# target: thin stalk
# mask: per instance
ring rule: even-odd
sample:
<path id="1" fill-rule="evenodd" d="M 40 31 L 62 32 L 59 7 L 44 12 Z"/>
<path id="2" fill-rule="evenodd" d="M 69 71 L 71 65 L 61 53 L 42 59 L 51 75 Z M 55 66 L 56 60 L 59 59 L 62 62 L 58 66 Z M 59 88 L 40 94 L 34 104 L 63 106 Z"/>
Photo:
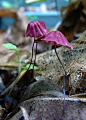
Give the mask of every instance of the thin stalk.
<path id="1" fill-rule="evenodd" d="M 35 60 L 34 60 L 34 63 L 36 63 L 36 54 L 37 54 L 37 43 L 36 43 Z M 36 65 L 34 64 L 34 65 Z"/>
<path id="2" fill-rule="evenodd" d="M 36 42 L 36 46 L 35 57 L 33 67 L 33 76 L 34 74 L 34 66 L 36 62 L 36 58 L 37 50 L 37 44 Z M 35 37 L 34 39 L 34 44 L 35 42 Z"/>
<path id="3" fill-rule="evenodd" d="M 60 59 L 56 50 L 56 43 L 55 45 L 55 52 L 59 61 L 61 64 L 65 72 L 63 79 L 63 88 L 64 98 L 63 111 L 63 115 L 64 117 L 65 109 L 65 81 L 66 71 L 63 64 Z"/>
<path id="4" fill-rule="evenodd" d="M 32 47 L 32 55 L 30 64 L 28 68 L 29 69 L 32 63 L 33 55 L 33 50 L 35 41 L 35 37 L 34 40 Z M 33 65 L 33 76 L 34 74 L 34 67 L 36 60 L 37 48 L 37 42 L 36 45 L 35 57 Z"/>
<path id="5" fill-rule="evenodd" d="M 28 71 L 32 63 L 33 55 L 33 53 L 34 43 L 33 41 L 32 49 L 32 53 L 30 65 L 29 64 Z"/>

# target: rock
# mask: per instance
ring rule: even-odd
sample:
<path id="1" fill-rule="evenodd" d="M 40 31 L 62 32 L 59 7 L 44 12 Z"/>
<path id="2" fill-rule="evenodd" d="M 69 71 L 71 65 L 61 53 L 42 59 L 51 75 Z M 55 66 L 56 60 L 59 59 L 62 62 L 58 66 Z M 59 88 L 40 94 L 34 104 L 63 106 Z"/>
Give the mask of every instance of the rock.
<path id="1" fill-rule="evenodd" d="M 75 94 L 76 92 L 79 93 L 84 92 L 82 93 L 86 92 L 85 86 L 86 84 L 85 85 L 86 77 L 85 79 L 86 71 L 86 36 L 85 38 L 86 34 L 86 31 L 85 31 L 80 38 L 76 40 L 72 43 L 70 44 L 73 46 L 73 50 L 69 50 L 69 49 L 62 47 L 57 48 L 57 51 L 60 58 L 65 67 L 67 74 L 65 79 L 66 83 L 66 92 L 68 92 L 68 94 Z M 58 59 L 55 54 L 54 50 L 53 50 L 40 54 L 37 55 L 37 61 L 36 61 L 39 68 L 39 72 L 38 70 L 35 74 L 35 78 L 38 80 L 41 79 L 39 80 L 45 79 L 55 82 L 60 85 L 63 86 L 63 82 L 64 70 L 63 71 L 62 67 L 59 62 Z M 80 71 L 82 75 L 78 79 L 79 72 Z M 79 87 L 79 91 L 78 92 L 77 89 L 78 90 Z M 72 87 L 75 86 L 75 88 Z M 77 81 L 76 83 L 74 82 Z"/>
<path id="2" fill-rule="evenodd" d="M 40 119 L 45 120 L 60 120 L 62 118 L 63 104 L 64 99 L 62 98 L 32 98 L 34 99 L 27 100 L 19 104 L 19 106 L 21 106 L 25 108 L 29 114 L 29 120 L 42 120 Z M 63 117 L 63 120 L 85 120 L 86 116 L 86 104 L 82 102 L 75 98 L 66 98 L 65 107 L 66 105 L 65 112 L 65 117 Z M 6 120 L 18 120 L 22 118 L 23 116 L 22 111 L 21 113 L 21 109 L 20 111 L 18 107 Z"/>
<path id="3" fill-rule="evenodd" d="M 21 99 L 20 101 L 22 101 L 29 98 L 40 96 L 43 96 L 52 97 L 50 96 L 55 97 L 63 97 L 64 95 L 63 96 L 63 91 L 61 87 L 55 83 L 51 81 L 45 80 L 40 80 L 38 81 L 33 83 L 29 85 L 25 92 L 24 93 L 24 94 Z"/>

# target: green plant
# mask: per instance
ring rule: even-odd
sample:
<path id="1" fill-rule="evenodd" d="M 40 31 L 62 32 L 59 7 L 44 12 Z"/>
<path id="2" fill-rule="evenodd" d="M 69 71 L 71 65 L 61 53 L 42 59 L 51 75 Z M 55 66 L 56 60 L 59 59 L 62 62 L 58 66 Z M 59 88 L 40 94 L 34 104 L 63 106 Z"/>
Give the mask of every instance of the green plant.
<path id="1" fill-rule="evenodd" d="M 21 71 L 21 65 L 20 58 L 18 50 L 16 46 L 10 43 L 7 43 L 2 45 L 4 46 L 8 49 L 15 50 L 18 56 L 18 65 L 19 63 L 18 70 L 19 74 Z"/>
<path id="2" fill-rule="evenodd" d="M 19 52 L 16 46 L 10 43 L 7 43 L 2 45 L 4 46 L 8 49 L 13 50 L 15 50 L 18 56 L 18 75 L 10 91 L 11 94 L 12 89 L 13 91 L 14 86 L 18 81 L 19 77 L 24 70 L 28 70 L 29 65 L 30 67 L 29 69 L 30 71 L 33 67 L 33 65 L 31 64 L 32 65 L 28 64 L 24 67 L 21 66 L 20 55 L 19 57 Z M 34 65 L 34 70 L 37 70 L 39 68 L 35 66 Z M 10 88 L 10 87 L 9 86 L 9 88 Z"/>
<path id="3" fill-rule="evenodd" d="M 27 65 L 23 67 L 22 65 L 21 67 L 21 63 L 19 54 L 18 50 L 16 46 L 10 43 L 7 43 L 2 45 L 4 46 L 8 49 L 15 50 L 18 56 L 18 65 L 19 63 L 18 69 L 19 73 L 23 70 L 27 70 L 30 64 L 27 64 Z M 29 70 L 33 69 L 33 66 L 32 63 L 29 69 Z M 37 70 L 39 68 L 36 66 L 34 66 L 34 69 Z"/>

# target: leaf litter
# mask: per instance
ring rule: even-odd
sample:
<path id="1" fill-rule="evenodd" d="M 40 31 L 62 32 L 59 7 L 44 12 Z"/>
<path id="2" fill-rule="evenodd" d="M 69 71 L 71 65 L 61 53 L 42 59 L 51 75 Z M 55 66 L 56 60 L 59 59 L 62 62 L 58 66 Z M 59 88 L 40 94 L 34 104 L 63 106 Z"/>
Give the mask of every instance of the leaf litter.
<path id="1" fill-rule="evenodd" d="M 37 60 L 36 64 L 40 67 L 39 71 L 36 71 L 35 76 L 35 78 L 33 78 L 33 75 L 31 70 L 25 73 L 23 77 L 22 75 L 20 82 L 16 85 L 12 94 L 11 93 L 11 97 L 8 96 L 8 94 L 0 96 L 0 100 L 2 104 L 1 108 L 0 108 L 2 112 L 0 113 L 2 114 L 1 118 L 3 119 L 14 109 L 17 103 L 20 99 L 24 92 L 30 84 L 38 80 L 40 80 L 40 78 L 44 80 L 46 79 L 50 81 L 56 82 L 60 86 L 62 87 L 63 82 L 62 84 L 63 71 L 60 64 L 59 63 L 55 57 L 55 55 L 53 51 L 49 51 L 52 53 L 47 52 L 42 54 L 37 55 Z M 61 59 L 65 66 L 67 72 L 66 79 L 66 94 L 68 97 L 72 97 L 72 101 L 73 100 L 76 98 L 80 101 L 85 102 L 86 94 L 85 95 L 86 89 L 86 38 L 85 40 L 86 31 L 85 31 L 80 38 L 72 42 L 74 43 L 70 44 L 74 47 L 73 51 L 67 50 L 69 49 L 64 49 L 64 47 L 60 48 L 57 48 L 58 53 L 61 57 L 62 55 Z M 7 65 L 3 65 L 4 69 L 2 73 L 2 79 L 6 78 L 7 74 L 9 76 L 9 79 L 11 83 L 15 78 L 17 75 L 16 68 L 13 67 L 17 66 L 17 63 L 13 63 L 15 64 L 11 67 L 15 69 L 10 70 L 12 69 L 10 67 L 7 62 Z M 52 90 L 50 95 L 50 91 L 46 91 L 45 93 L 43 92 L 40 94 L 34 93 L 35 95 L 33 98 L 32 95 L 26 97 L 28 101 L 32 96 L 34 102 L 34 97 L 36 97 L 41 96 L 41 97 L 45 96 L 45 98 L 50 97 L 53 93 L 53 91 Z M 9 67 L 9 71 L 6 73 L 6 66 L 8 69 L 8 65 Z M 9 59 L 9 56 L 6 62 L 11 60 L 15 57 L 12 57 L 12 59 Z M 10 83 L 9 84 L 5 83 L 5 87 L 8 87 Z M 13 76 L 13 70 L 15 74 Z M 85 107 L 86 106 L 83 106 L 83 110 Z M 6 75 L 4 77 L 4 72 Z M 2 102 L 5 100 L 5 103 Z M 13 56 L 15 55 L 13 52 Z M 40 97 L 38 100 L 40 101 Z M 32 109 L 32 113 L 34 112 Z M 52 119 L 56 119 L 58 118 L 54 118 Z M 59 110 L 61 112 L 62 112 L 62 108 L 61 111 Z M 22 50 L 21 54 L 23 52 Z M 52 57 L 54 59 L 52 60 Z M 28 58 L 27 61 L 29 61 Z M 24 64 L 26 63 L 21 63 Z M 40 118 L 39 116 L 38 119 Z M 49 60 L 48 58 L 49 56 Z M 4 60 L 3 58 L 2 60 Z M 4 89 L 3 87 L 2 89 Z M 39 108 L 41 108 L 40 106 Z M 30 119 L 32 120 L 32 118 Z M 1 67 L 2 69 L 2 66 Z M 62 95 L 62 92 L 61 93 Z M 55 95 L 54 96 L 55 98 Z M 34 117 L 34 114 L 33 115 Z"/>

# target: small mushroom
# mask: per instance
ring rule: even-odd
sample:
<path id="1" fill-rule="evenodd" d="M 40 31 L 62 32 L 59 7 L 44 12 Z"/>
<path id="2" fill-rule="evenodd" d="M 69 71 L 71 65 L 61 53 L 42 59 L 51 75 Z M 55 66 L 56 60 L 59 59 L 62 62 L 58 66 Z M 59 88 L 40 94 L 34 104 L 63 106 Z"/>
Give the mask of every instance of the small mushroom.
<path id="1" fill-rule="evenodd" d="M 70 49 L 74 49 L 73 48 L 69 43 L 63 34 L 59 31 L 53 31 L 49 32 L 43 37 L 38 40 L 34 41 L 35 43 L 39 42 L 43 42 L 42 41 L 46 44 L 50 45 L 51 44 L 55 46 L 55 52 L 57 57 L 63 68 L 65 72 L 63 79 L 63 86 L 64 100 L 63 113 L 64 116 L 65 106 L 65 81 L 66 71 L 63 64 L 60 59 L 56 50 L 56 46 L 65 46 Z"/>
<path id="2" fill-rule="evenodd" d="M 34 37 L 34 41 L 35 41 L 40 38 L 46 35 L 44 34 L 47 34 L 47 29 L 45 23 L 42 21 L 33 21 L 29 23 L 27 27 L 26 33 L 26 37 L 31 36 L 29 37 Z M 33 51 L 34 43 L 33 41 L 32 50 L 32 56 L 30 65 L 31 65 L 33 57 Z M 36 57 L 37 49 L 37 45 L 36 43 L 36 47 L 35 58 L 34 63 L 35 65 Z M 34 64 L 33 66 L 33 71 L 34 69 Z M 30 67 L 29 65 L 29 67 L 28 70 Z"/>

